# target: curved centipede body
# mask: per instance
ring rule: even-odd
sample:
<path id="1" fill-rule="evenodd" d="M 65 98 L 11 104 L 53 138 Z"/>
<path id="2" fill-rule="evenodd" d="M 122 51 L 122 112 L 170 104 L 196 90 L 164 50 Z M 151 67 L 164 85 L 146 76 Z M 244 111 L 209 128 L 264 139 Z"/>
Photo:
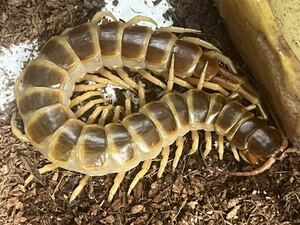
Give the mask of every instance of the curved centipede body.
<path id="1" fill-rule="evenodd" d="M 109 13 L 98 13 L 92 21 L 66 31 L 59 36 L 52 37 L 43 47 L 38 57 L 29 63 L 17 80 L 14 89 L 18 110 L 23 122 L 26 136 L 34 147 L 44 154 L 55 166 L 82 173 L 91 176 L 99 176 L 111 173 L 119 173 L 116 179 L 120 183 L 125 172 L 135 167 L 143 160 L 145 167 L 149 167 L 149 160 L 156 158 L 160 152 L 166 153 L 172 143 L 182 144 L 182 138 L 187 132 L 202 130 L 209 132 L 213 131 L 222 137 L 226 137 L 247 161 L 254 165 L 264 165 L 272 159 L 286 147 L 286 142 L 277 129 L 268 125 L 265 120 L 259 118 L 239 102 L 226 97 L 231 92 L 237 93 L 259 108 L 263 117 L 267 116 L 261 106 L 260 99 L 251 85 L 243 78 L 221 67 L 211 54 L 205 54 L 196 39 L 179 39 L 172 31 L 179 31 L 171 27 L 153 31 L 149 27 L 115 21 L 99 24 L 99 19 Z M 129 78 L 123 67 L 137 72 L 146 79 L 167 90 L 163 97 L 158 101 L 141 104 L 139 111 L 135 113 L 129 113 L 121 120 L 116 116 L 111 123 L 105 123 L 105 119 L 99 120 L 97 124 L 93 124 L 101 110 L 107 114 L 111 108 L 99 106 L 85 122 L 78 118 L 92 107 L 105 101 L 103 99 L 93 100 L 75 113 L 70 109 L 91 97 L 100 95 L 95 89 L 111 84 L 131 90 L 138 90 L 139 85 Z M 183 93 L 173 91 L 172 87 L 174 83 L 191 89 Z M 75 83 L 88 78 L 97 83 L 92 85 L 77 85 Z M 74 91 L 80 92 L 95 90 L 77 98 L 71 99 Z M 168 78 L 168 85 L 165 84 L 155 76 Z M 208 88 L 218 93 L 206 93 L 202 88 Z M 95 77 L 92 73 L 100 73 L 103 77 Z M 111 74 L 111 70 L 115 70 L 119 77 Z"/>

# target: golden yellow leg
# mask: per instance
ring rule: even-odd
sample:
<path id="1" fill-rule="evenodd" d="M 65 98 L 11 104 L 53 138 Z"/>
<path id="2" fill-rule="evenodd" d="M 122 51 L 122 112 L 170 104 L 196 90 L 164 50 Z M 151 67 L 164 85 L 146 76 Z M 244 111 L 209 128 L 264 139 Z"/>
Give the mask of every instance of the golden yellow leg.
<path id="1" fill-rule="evenodd" d="M 137 89 L 137 83 L 129 77 L 128 73 L 123 69 L 121 68 L 116 68 L 116 71 L 121 78 L 131 87 L 135 89 Z"/>
<path id="2" fill-rule="evenodd" d="M 107 200 L 108 202 L 112 202 L 114 196 L 120 186 L 120 185 L 124 178 L 126 173 L 124 172 L 120 173 L 118 173 L 115 178 L 114 181 L 114 183 L 109 192 L 109 194 Z"/>
<path id="3" fill-rule="evenodd" d="M 117 105 L 114 110 L 113 122 L 119 122 L 120 120 L 120 115 L 122 111 L 124 111 L 123 107 L 118 105 Z"/>
<path id="4" fill-rule="evenodd" d="M 125 101 L 125 114 L 127 115 L 131 114 L 131 98 L 129 97 L 127 97 Z"/>
<path id="5" fill-rule="evenodd" d="M 127 195 L 130 195 L 131 192 L 134 188 L 140 179 L 142 179 L 146 173 L 147 173 L 151 166 L 152 160 L 145 160 L 142 165 L 142 168 L 140 172 L 139 170 L 139 172 L 135 177 L 131 183 L 128 190 Z"/>
<path id="6" fill-rule="evenodd" d="M 178 164 L 183 151 L 184 143 L 184 138 L 181 136 L 179 136 L 176 141 L 176 144 L 177 148 L 175 152 L 175 155 L 172 166 L 172 171 L 174 172 L 176 169 Z"/>
<path id="7" fill-rule="evenodd" d="M 193 140 L 192 145 L 192 147 L 188 155 L 192 155 L 193 154 L 198 150 L 199 144 L 199 135 L 198 131 L 193 131 L 191 132 L 192 136 L 192 142 Z"/>
<path id="8" fill-rule="evenodd" d="M 105 85 L 106 87 L 109 84 L 116 86 L 118 86 L 118 83 L 112 81 L 106 78 L 100 77 L 96 75 L 87 74 L 87 76 L 86 74 L 83 78 L 82 77 L 80 81 L 91 81 L 96 83 Z"/>
<path id="9" fill-rule="evenodd" d="M 218 84 L 206 81 L 204 81 L 203 86 L 204 87 L 211 90 L 217 91 L 221 93 L 226 96 L 230 95 L 229 94 L 229 92 L 221 86 Z"/>
<path id="10" fill-rule="evenodd" d="M 172 54 L 171 63 L 169 70 L 168 76 L 167 87 L 167 92 L 169 92 L 173 90 L 174 80 L 174 61 L 175 59 L 174 54 Z"/>
<path id="11" fill-rule="evenodd" d="M 104 107 L 105 106 L 98 106 L 88 118 L 87 122 L 85 123 L 89 124 L 93 124 L 96 119 L 98 116 L 102 111 Z"/>
<path id="12" fill-rule="evenodd" d="M 93 23 L 97 23 L 101 21 L 104 17 L 109 17 L 115 21 L 117 21 L 116 17 L 109 11 L 100 11 L 96 13 L 93 17 L 91 21 Z"/>
<path id="13" fill-rule="evenodd" d="M 58 165 L 51 163 L 50 163 L 39 169 L 38 170 L 40 174 L 43 174 L 54 170 L 58 168 Z M 29 175 L 27 179 L 26 179 L 24 183 L 24 187 L 25 187 L 34 179 L 34 175 L 30 174 L 32 175 Z"/>
<path id="14" fill-rule="evenodd" d="M 94 99 L 96 100 L 92 100 L 90 101 L 86 104 L 78 109 L 75 113 L 77 118 L 81 117 L 82 115 L 90 109 L 98 104 L 102 103 L 105 101 L 102 99 Z"/>
<path id="15" fill-rule="evenodd" d="M 11 119 L 10 123 L 12 132 L 21 142 L 29 142 L 28 138 L 27 138 L 26 134 L 23 134 L 19 128 L 17 126 L 16 116 L 16 112 L 14 112 Z"/>
<path id="16" fill-rule="evenodd" d="M 101 117 L 99 118 L 98 123 L 99 125 L 104 126 L 107 118 L 109 114 L 113 107 L 114 106 L 111 105 L 104 107 L 102 111 Z"/>
<path id="17" fill-rule="evenodd" d="M 139 106 L 141 107 L 146 104 L 145 94 L 145 90 L 142 82 L 140 80 L 138 83 L 138 88 L 139 102 Z"/>
<path id="18" fill-rule="evenodd" d="M 247 111 L 251 111 L 255 109 L 256 109 L 256 105 L 254 104 L 252 104 L 250 105 L 246 107 L 245 107 Z"/>
<path id="19" fill-rule="evenodd" d="M 169 157 L 170 152 L 170 148 L 168 145 L 166 148 L 165 146 L 162 150 L 162 158 L 161 160 L 159 169 L 157 175 L 158 178 L 161 178 L 165 169 L 165 168 L 167 165 Z"/>
<path id="20" fill-rule="evenodd" d="M 235 159 L 239 162 L 240 162 L 240 159 L 237 149 L 235 145 L 231 144 L 231 150 Z"/>
<path id="21" fill-rule="evenodd" d="M 101 97 L 102 95 L 102 93 L 98 91 L 89 91 L 91 92 L 83 93 L 85 94 L 79 96 L 75 98 L 70 101 L 70 105 L 69 107 L 71 108 L 85 100 L 87 100 L 87 99 L 92 97 L 97 96 Z"/>
<path id="22" fill-rule="evenodd" d="M 147 71 L 143 69 L 139 69 L 138 72 L 142 77 L 154 84 L 164 89 L 166 89 L 166 84 L 157 78 Z"/>
<path id="23" fill-rule="evenodd" d="M 69 203 L 70 203 L 78 197 L 78 196 L 86 185 L 87 185 L 90 178 L 90 176 L 89 175 L 85 175 L 79 182 L 78 186 L 75 188 L 71 195 L 69 199 Z"/>
<path id="24" fill-rule="evenodd" d="M 158 26 L 156 22 L 157 21 L 155 21 L 151 18 L 146 16 L 138 15 L 134 17 L 125 23 L 127 24 L 125 25 L 132 25 L 136 24 L 140 22 L 148 22 L 153 24 L 157 27 Z"/>
<path id="25" fill-rule="evenodd" d="M 205 157 L 209 154 L 212 149 L 212 136 L 210 131 L 205 131 L 205 139 L 206 143 L 205 150 L 203 154 L 203 157 Z"/>
<path id="26" fill-rule="evenodd" d="M 210 51 L 205 52 L 205 56 L 206 55 L 210 57 L 218 60 L 226 65 L 233 73 L 237 74 L 237 71 L 231 59 L 226 56 L 223 54 L 217 51 L 212 50 Z"/>
<path id="27" fill-rule="evenodd" d="M 183 40 L 184 40 L 194 44 L 199 45 L 203 47 L 208 49 L 217 51 L 218 52 L 222 52 L 219 49 L 212 44 L 199 38 L 193 37 L 184 37 L 180 39 Z"/>
<path id="28" fill-rule="evenodd" d="M 197 89 L 202 90 L 205 79 L 206 72 L 208 64 L 208 62 L 206 62 L 203 70 L 201 73 L 197 86 Z"/>
<path id="29" fill-rule="evenodd" d="M 81 84 L 77 84 L 79 85 L 75 85 L 74 93 L 75 92 L 83 92 L 90 91 L 103 88 L 106 86 L 102 84 L 87 84 L 89 85 Z"/>
<path id="30" fill-rule="evenodd" d="M 112 81 L 120 85 L 120 87 L 124 87 L 123 88 L 132 90 L 132 88 L 125 82 L 117 76 L 111 73 L 110 71 L 103 68 L 102 68 L 97 71 L 104 77 L 111 80 Z"/>
<path id="31" fill-rule="evenodd" d="M 232 100 L 237 98 L 239 95 L 237 92 L 232 92 L 228 97 L 228 99 Z"/>
<path id="32" fill-rule="evenodd" d="M 180 86 L 190 89 L 196 88 L 188 82 L 180 78 L 176 77 L 174 77 L 174 83 L 175 83 Z"/>
<path id="33" fill-rule="evenodd" d="M 160 31 L 165 31 L 175 33 L 193 33 L 197 34 L 202 32 L 199 30 L 188 28 L 177 27 L 173 26 L 168 26 L 170 27 L 164 27 L 157 29 Z"/>
<path id="34" fill-rule="evenodd" d="M 218 147 L 219 159 L 221 160 L 223 159 L 224 151 L 224 136 L 218 135 Z"/>

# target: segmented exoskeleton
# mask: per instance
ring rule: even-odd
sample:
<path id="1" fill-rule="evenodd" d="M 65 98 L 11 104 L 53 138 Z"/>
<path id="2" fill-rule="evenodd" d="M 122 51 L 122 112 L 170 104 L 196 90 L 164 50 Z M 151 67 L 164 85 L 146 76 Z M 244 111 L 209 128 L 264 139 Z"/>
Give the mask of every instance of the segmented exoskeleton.
<path id="1" fill-rule="evenodd" d="M 111 200 L 126 171 L 135 167 L 143 160 L 143 168 L 131 185 L 129 192 L 149 168 L 153 159 L 162 152 L 163 158 L 159 172 L 161 177 L 170 150 L 169 147 L 174 141 L 179 148 L 183 146 L 183 135 L 192 130 L 193 147 L 191 153 L 197 151 L 199 139 L 197 130 L 205 130 L 208 145 L 211 141 L 210 132 L 215 131 L 219 136 L 220 158 L 222 158 L 223 137 L 227 138 L 246 160 L 253 165 L 264 165 L 250 175 L 263 171 L 276 160 L 276 155 L 286 147 L 286 141 L 277 129 L 272 127 L 249 111 L 256 106 L 261 110 L 262 117 L 266 117 L 256 92 L 246 80 L 219 66 L 218 61 L 211 56 L 216 56 L 225 62 L 229 61 L 218 51 L 203 52 L 200 44 L 207 48 L 215 49 L 212 45 L 199 39 L 193 38 L 178 39 L 174 32 L 197 32 L 193 30 L 176 28 L 162 28 L 154 31 L 145 26 L 134 25 L 140 20 L 153 21 L 144 17 L 137 17 L 125 24 L 116 20 L 102 24 L 97 24 L 103 16 L 115 17 L 106 12 L 100 12 L 90 22 L 65 31 L 62 35 L 51 38 L 43 47 L 38 57 L 29 63 L 17 80 L 15 86 L 15 95 L 19 113 L 23 121 L 26 137 L 34 147 L 44 154 L 53 164 L 44 168 L 44 172 L 59 167 L 86 174 L 79 188 L 75 190 L 70 200 L 75 198 L 90 176 L 99 176 L 111 173 L 119 173 L 109 196 Z M 141 107 L 138 113 L 131 113 L 130 107 L 125 103 L 127 116 L 120 121 L 121 107 L 115 107 L 115 115 L 112 123 L 105 123 L 110 105 L 99 106 L 106 101 L 102 98 L 93 99 L 81 107 L 74 113 L 71 108 L 92 97 L 102 95 L 96 90 L 108 84 L 139 92 Z M 166 90 L 166 94 L 158 101 L 145 103 L 143 85 L 130 78 L 124 67 L 136 72 L 146 79 Z M 251 103 L 247 108 L 237 101 L 231 99 L 235 94 L 228 97 L 229 91 L 241 95 Z M 173 92 L 174 83 L 190 89 L 184 93 Z M 94 106 L 98 105 L 85 122 L 78 119 Z M 173 163 L 175 169 L 181 153 L 179 152 Z M 202 88 L 213 90 L 221 93 L 206 93 Z M 87 92 L 71 99 L 74 92 Z M 207 148 L 203 154 L 207 155 L 211 148 Z M 102 112 L 97 124 L 93 124 Z M 164 76 L 167 80 L 167 85 L 162 80 Z M 94 84 L 83 83 L 89 80 Z M 14 132 L 18 135 L 18 130 L 14 128 Z M 117 71 L 115 76 L 112 71 Z M 102 76 L 96 76 L 95 72 Z"/>

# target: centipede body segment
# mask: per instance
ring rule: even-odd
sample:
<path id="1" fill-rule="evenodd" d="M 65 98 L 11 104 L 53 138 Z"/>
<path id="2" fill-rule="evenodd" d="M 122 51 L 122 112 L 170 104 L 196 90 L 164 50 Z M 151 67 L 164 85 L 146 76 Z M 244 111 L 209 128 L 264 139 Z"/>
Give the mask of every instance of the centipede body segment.
<path id="1" fill-rule="evenodd" d="M 254 165 L 261 165 L 273 158 L 286 147 L 286 142 L 277 129 L 268 125 L 264 119 L 259 118 L 248 110 L 256 107 L 260 110 L 261 116 L 266 118 L 266 113 L 261 105 L 260 98 L 253 87 L 243 78 L 220 66 L 217 61 L 198 44 L 188 39 L 180 40 L 173 31 L 185 31 L 184 29 L 166 28 L 153 30 L 148 27 L 117 21 L 108 22 L 103 24 L 98 23 L 103 16 L 112 16 L 108 13 L 99 12 L 90 22 L 65 31 L 59 36 L 52 37 L 42 48 L 39 56 L 28 64 L 17 80 L 15 86 L 15 93 L 18 110 L 24 124 L 25 134 L 31 144 L 55 165 L 52 169 L 58 167 L 88 175 L 83 179 L 88 180 L 88 176 L 99 176 L 111 173 L 118 173 L 108 200 L 111 200 L 126 171 L 136 167 L 140 162 L 144 162 L 141 171 L 130 187 L 131 191 L 137 181 L 148 171 L 152 160 L 162 153 L 163 158 L 159 172 L 160 177 L 166 164 L 172 143 L 177 145 L 176 157 L 173 163 L 174 170 L 182 153 L 184 135 L 191 131 L 193 143 L 191 154 L 198 149 L 199 139 L 198 130 L 204 130 L 206 139 L 206 156 L 210 150 L 209 145 L 211 141 L 210 132 L 215 132 L 219 135 L 220 157 L 223 158 L 222 148 L 224 136 L 231 143 L 234 149 L 250 163 Z M 130 106 L 130 98 L 126 99 L 125 106 L 108 105 L 98 89 L 109 84 L 140 93 L 140 110 L 132 114 Z M 165 93 L 160 100 L 146 103 L 143 84 L 132 79 L 124 68 L 134 71 L 147 80 L 164 89 Z M 229 93 L 240 95 L 253 105 L 247 108 L 238 101 L 228 97 Z M 173 90 L 173 84 L 185 87 L 186 91 L 181 93 Z M 93 110 L 85 121 L 79 119 L 91 109 Z M 112 122 L 106 122 L 111 111 L 114 115 Z M 72 199 L 80 192 L 80 188 L 73 192 L 77 193 L 70 198 Z M 85 93 L 72 98 L 74 93 Z M 229 62 L 223 55 L 220 59 Z M 208 93 L 201 88 L 210 89 Z M 166 77 L 167 85 L 162 81 Z"/>

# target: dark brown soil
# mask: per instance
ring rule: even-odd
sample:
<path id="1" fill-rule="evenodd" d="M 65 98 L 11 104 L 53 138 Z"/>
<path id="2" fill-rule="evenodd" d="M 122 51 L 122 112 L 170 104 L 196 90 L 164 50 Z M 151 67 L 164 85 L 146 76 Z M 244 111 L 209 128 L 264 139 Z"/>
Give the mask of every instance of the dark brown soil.
<path id="1" fill-rule="evenodd" d="M 0 224 L 111 224 L 230 224 L 300 224 L 300 172 L 299 151 L 291 148 L 284 159 L 274 165 L 272 169 L 257 177 L 241 178 L 221 175 L 217 172 L 233 169 L 245 169 L 245 164 L 237 164 L 228 153 L 223 161 L 216 160 L 216 155 L 212 155 L 203 161 L 200 153 L 192 156 L 184 156 L 180 162 L 177 171 L 173 173 L 169 162 L 162 180 L 157 178 L 158 163 L 154 163 L 150 171 L 135 188 L 132 195 L 126 197 L 126 190 L 138 170 L 129 173 L 126 177 L 112 204 L 106 202 L 109 188 L 112 186 L 114 175 L 93 178 L 78 198 L 70 205 L 67 198 L 78 182 L 82 175 L 60 169 L 42 176 L 39 181 L 32 182 L 26 189 L 23 185 L 25 179 L 29 173 L 29 169 L 38 168 L 47 163 L 40 154 L 29 145 L 21 143 L 13 136 L 10 130 L 10 126 L 6 123 L 0 127 Z M 21 41 L 38 37 L 41 43 L 54 34 L 58 34 L 65 29 L 86 21 L 91 18 L 94 13 L 103 7 L 103 0 L 72 1 L 12 0 L 0 0 L 0 46 L 4 46 Z M 247 71 L 246 67 L 236 52 L 221 22 L 211 0 L 172 0 L 174 8 L 165 15 L 175 19 L 177 25 L 199 29 L 203 31 L 201 37 L 211 42 L 217 46 L 237 64 L 241 73 Z"/>

